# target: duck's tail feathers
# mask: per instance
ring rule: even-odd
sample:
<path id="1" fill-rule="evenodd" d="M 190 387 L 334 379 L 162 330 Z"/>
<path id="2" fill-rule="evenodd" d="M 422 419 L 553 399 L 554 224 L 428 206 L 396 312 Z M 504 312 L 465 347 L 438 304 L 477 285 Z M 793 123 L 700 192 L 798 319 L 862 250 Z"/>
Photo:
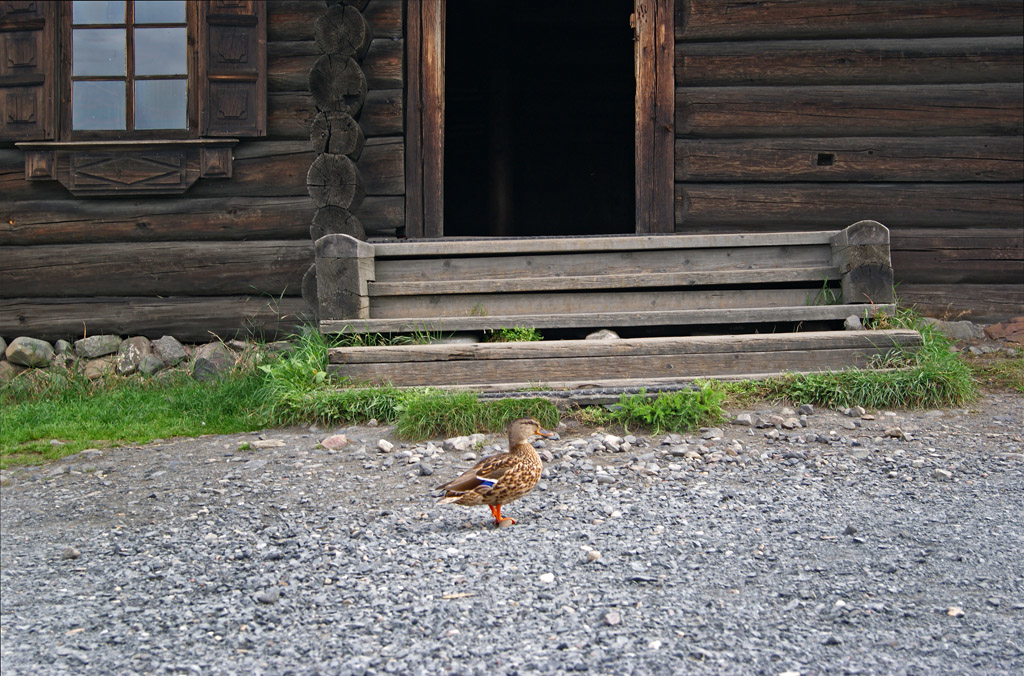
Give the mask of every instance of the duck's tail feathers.
<path id="1" fill-rule="evenodd" d="M 438 499 L 437 504 L 448 504 L 456 502 L 463 497 L 461 494 L 450 495 L 446 494 L 447 495 L 443 495 Z"/>

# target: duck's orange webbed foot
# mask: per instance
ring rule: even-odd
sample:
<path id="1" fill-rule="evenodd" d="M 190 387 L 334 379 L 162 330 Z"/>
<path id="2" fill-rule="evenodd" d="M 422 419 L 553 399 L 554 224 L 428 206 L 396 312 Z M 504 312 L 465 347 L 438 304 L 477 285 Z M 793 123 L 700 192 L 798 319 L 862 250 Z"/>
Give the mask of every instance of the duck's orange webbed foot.
<path id="1" fill-rule="evenodd" d="M 513 525 L 517 522 L 513 519 L 508 517 L 502 517 L 501 512 L 501 505 L 490 505 L 490 507 L 492 514 L 495 519 L 496 526 L 500 527 Z"/>

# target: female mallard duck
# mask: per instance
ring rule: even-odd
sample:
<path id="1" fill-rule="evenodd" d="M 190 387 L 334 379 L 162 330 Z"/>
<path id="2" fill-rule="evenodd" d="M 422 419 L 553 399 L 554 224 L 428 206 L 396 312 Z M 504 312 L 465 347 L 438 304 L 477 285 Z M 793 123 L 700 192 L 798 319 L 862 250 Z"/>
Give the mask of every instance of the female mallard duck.
<path id="1" fill-rule="evenodd" d="M 487 457 L 457 478 L 436 488 L 445 492 L 438 502 L 442 504 L 453 503 L 468 506 L 489 505 L 497 526 L 502 524 L 501 506 L 524 496 L 533 489 L 540 479 L 543 467 L 539 456 L 529 441 L 530 437 L 536 435 L 552 438 L 553 433 L 543 429 L 538 421 L 532 418 L 521 418 L 509 423 L 508 430 L 509 452 Z M 507 517 L 506 520 L 512 524 L 516 521 Z"/>

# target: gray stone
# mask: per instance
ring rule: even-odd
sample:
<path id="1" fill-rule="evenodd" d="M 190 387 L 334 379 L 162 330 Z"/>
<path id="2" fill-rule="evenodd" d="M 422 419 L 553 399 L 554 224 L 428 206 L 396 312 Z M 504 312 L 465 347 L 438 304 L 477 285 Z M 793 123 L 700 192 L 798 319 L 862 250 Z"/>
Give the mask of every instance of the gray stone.
<path id="1" fill-rule="evenodd" d="M 152 347 L 151 343 L 147 338 L 140 336 L 136 336 L 127 339 L 122 342 L 119 348 L 116 359 L 115 368 L 116 373 L 123 376 L 132 374 L 138 371 L 142 360 L 144 357 L 152 354 Z"/>
<path id="2" fill-rule="evenodd" d="M 6 358 L 4 354 L 6 350 L 7 346 L 6 340 L 0 336 L 0 359 Z"/>
<path id="3" fill-rule="evenodd" d="M 953 476 L 952 472 L 944 469 L 934 469 L 934 479 L 941 481 L 948 481 L 952 480 Z"/>
<path id="4" fill-rule="evenodd" d="M 607 329 L 601 329 L 601 330 L 591 333 L 586 336 L 586 340 L 615 340 L 621 337 L 614 331 Z"/>
<path id="5" fill-rule="evenodd" d="M 0 362 L 0 382 L 7 382 L 22 372 L 26 370 L 26 367 L 12 363 L 5 360 Z"/>
<path id="6" fill-rule="evenodd" d="M 855 315 L 851 315 L 846 318 L 844 322 L 844 329 L 849 331 L 858 330 L 863 330 L 863 325 L 861 319 Z"/>
<path id="7" fill-rule="evenodd" d="M 97 380 L 114 373 L 115 363 L 115 356 L 105 356 L 86 361 L 83 367 L 83 373 L 88 380 Z"/>
<path id="8" fill-rule="evenodd" d="M 740 413 L 732 420 L 732 424 L 737 425 L 750 426 L 754 426 L 754 420 L 750 413 Z"/>
<path id="9" fill-rule="evenodd" d="M 171 336 L 164 336 L 157 340 L 152 342 L 153 353 L 162 360 L 165 365 L 169 367 L 173 366 L 186 359 L 187 355 L 183 346 L 178 340 Z"/>
<path id="10" fill-rule="evenodd" d="M 196 351 L 191 375 L 197 380 L 206 381 L 219 377 L 232 368 L 236 362 L 236 358 L 229 348 L 219 341 L 200 346 Z"/>
<path id="11" fill-rule="evenodd" d="M 925 317 L 923 321 L 934 326 L 939 331 L 949 338 L 955 340 L 984 339 L 985 335 L 984 329 L 967 320 L 953 321 L 946 321 Z"/>
<path id="12" fill-rule="evenodd" d="M 29 367 L 46 367 L 53 361 L 54 353 L 52 345 L 48 342 L 33 338 L 21 336 L 14 339 L 5 349 L 7 360 L 14 364 Z"/>
<path id="13" fill-rule="evenodd" d="M 143 374 L 149 376 L 153 375 L 161 370 L 165 368 L 165 364 L 160 358 L 153 354 L 148 354 L 143 356 L 139 364 L 138 371 Z"/>
<path id="14" fill-rule="evenodd" d="M 473 344 L 481 342 L 480 338 L 476 334 L 470 333 L 452 333 L 454 334 L 437 336 L 429 341 L 432 344 Z"/>
<path id="15" fill-rule="evenodd" d="M 122 343 L 120 336 L 110 334 L 90 336 L 74 342 L 74 346 L 75 352 L 78 357 L 85 359 L 93 359 L 116 353 Z"/>
<path id="16" fill-rule="evenodd" d="M 62 339 L 55 342 L 54 345 L 55 353 L 58 355 L 73 354 L 74 348 L 72 344 L 65 340 Z"/>

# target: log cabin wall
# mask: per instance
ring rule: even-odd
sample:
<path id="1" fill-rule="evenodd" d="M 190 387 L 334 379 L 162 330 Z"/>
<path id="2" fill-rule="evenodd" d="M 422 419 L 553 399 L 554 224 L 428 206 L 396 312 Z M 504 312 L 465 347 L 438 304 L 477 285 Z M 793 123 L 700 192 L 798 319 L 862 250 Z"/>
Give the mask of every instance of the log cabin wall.
<path id="1" fill-rule="evenodd" d="M 11 143 L 0 144 L 0 336 L 29 335 L 54 339 L 106 332 L 155 336 L 167 334 L 190 340 L 210 339 L 210 331 L 225 338 L 251 332 L 271 337 L 280 330 L 293 331 L 307 312 L 300 294 L 301 278 L 313 259 L 309 230 L 316 209 L 307 191 L 307 174 L 316 155 L 310 143 L 310 125 L 317 111 L 308 87 L 309 72 L 320 55 L 314 34 L 314 23 L 329 7 L 321 0 L 268 0 L 267 5 L 267 135 L 241 141 L 235 146 L 232 178 L 199 180 L 181 196 L 77 198 L 56 181 L 25 181 L 24 153 Z"/>
<path id="2" fill-rule="evenodd" d="M 898 298 L 930 315 L 993 321 L 1024 312 L 1024 205 L 1022 201 L 1024 97 L 1024 5 L 1018 0 L 963 2 L 956 0 L 791 0 L 784 2 L 721 0 L 676 0 L 676 78 L 675 227 L 681 233 L 839 228 L 859 219 L 875 219 L 889 226 Z"/>

